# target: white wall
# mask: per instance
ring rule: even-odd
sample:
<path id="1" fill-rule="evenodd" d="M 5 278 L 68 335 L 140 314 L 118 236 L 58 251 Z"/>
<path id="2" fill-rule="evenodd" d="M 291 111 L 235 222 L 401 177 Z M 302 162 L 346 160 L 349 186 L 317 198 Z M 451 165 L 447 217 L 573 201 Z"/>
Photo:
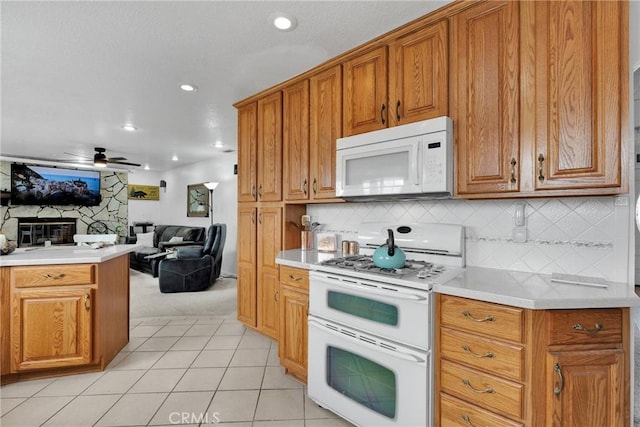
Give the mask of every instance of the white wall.
<path id="1" fill-rule="evenodd" d="M 222 274 L 236 276 L 237 272 L 237 176 L 233 174 L 233 165 L 238 162 L 236 153 L 226 153 L 210 159 L 162 172 L 153 172 L 137 171 L 129 176 L 130 184 L 159 185 L 160 180 L 165 180 L 167 184 L 166 191 L 160 190 L 160 201 L 149 201 L 129 200 L 129 217 L 130 223 L 148 220 L 156 224 L 164 224 L 187 225 L 207 227 L 211 224 L 211 218 L 187 217 L 187 185 L 213 181 L 220 183 L 214 192 L 213 203 L 214 211 L 213 220 L 217 223 L 225 223 L 227 227 L 227 233 L 223 255 Z"/>

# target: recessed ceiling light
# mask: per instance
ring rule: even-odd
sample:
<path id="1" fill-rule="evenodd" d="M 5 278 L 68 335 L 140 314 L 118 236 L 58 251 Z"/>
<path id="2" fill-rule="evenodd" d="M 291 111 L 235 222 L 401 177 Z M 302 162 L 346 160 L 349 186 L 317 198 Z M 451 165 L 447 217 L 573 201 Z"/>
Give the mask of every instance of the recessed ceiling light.
<path id="1" fill-rule="evenodd" d="M 217 148 L 222 148 L 223 146 L 222 142 L 220 141 L 216 141 L 214 147 Z"/>
<path id="2" fill-rule="evenodd" d="M 194 92 L 198 90 L 197 86 L 189 84 L 183 84 L 179 87 L 184 91 L 189 92 Z"/>
<path id="3" fill-rule="evenodd" d="M 137 130 L 137 128 L 131 124 L 126 124 L 122 126 L 122 129 L 127 130 L 125 131 L 133 132 Z"/>
<path id="4" fill-rule="evenodd" d="M 178 161 L 178 159 L 177 155 L 173 155 L 171 160 L 174 161 Z"/>
<path id="5" fill-rule="evenodd" d="M 271 16 L 272 21 L 274 26 L 278 29 L 282 31 L 290 31 L 294 30 L 297 26 L 297 22 L 296 18 L 290 15 L 283 13 L 276 13 Z"/>
<path id="6" fill-rule="evenodd" d="M 144 169 L 145 170 L 150 170 L 150 168 L 148 164 L 145 164 Z"/>

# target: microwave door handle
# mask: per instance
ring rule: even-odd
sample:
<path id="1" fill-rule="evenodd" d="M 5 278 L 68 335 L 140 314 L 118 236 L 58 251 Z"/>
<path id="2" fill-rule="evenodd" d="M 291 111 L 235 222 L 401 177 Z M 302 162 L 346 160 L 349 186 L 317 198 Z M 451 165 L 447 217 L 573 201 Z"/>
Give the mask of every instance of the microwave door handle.
<path id="1" fill-rule="evenodd" d="M 420 168 L 416 166 L 415 171 L 415 182 L 418 186 L 419 185 L 421 184 L 420 177 Z M 421 159 L 422 151 L 422 144 L 418 143 L 417 147 L 416 162 L 418 162 L 417 158 L 418 159 Z"/>
<path id="2" fill-rule="evenodd" d="M 427 300 L 427 297 L 415 294 L 410 294 L 394 293 L 391 291 L 383 291 L 375 288 L 371 288 L 367 286 L 359 285 L 355 283 L 347 281 L 343 281 L 344 285 L 349 288 L 353 288 L 364 291 L 364 292 L 379 295 L 397 299 L 405 300 L 422 301 Z"/>
<path id="3" fill-rule="evenodd" d="M 426 363 L 425 359 L 418 357 L 417 355 L 396 350 L 397 351 L 390 350 L 366 341 L 339 332 L 325 326 L 321 323 L 313 319 L 309 318 L 308 321 L 308 326 L 314 325 L 329 334 L 344 340 L 347 340 L 352 343 L 369 350 L 373 347 L 377 351 L 411 362 L 418 363 Z"/>

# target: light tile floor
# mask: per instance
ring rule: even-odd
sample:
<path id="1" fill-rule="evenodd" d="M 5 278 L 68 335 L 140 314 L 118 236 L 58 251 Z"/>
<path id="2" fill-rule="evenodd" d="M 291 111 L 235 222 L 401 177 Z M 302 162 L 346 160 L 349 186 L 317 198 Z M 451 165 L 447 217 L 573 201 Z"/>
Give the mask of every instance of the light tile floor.
<path id="1" fill-rule="evenodd" d="M 3 427 L 20 426 L 62 426 L 66 427 L 107 426 L 164 426 L 175 425 L 198 426 L 213 425 L 243 427 L 325 427 L 352 426 L 307 398 L 302 384 L 285 375 L 277 357 L 277 343 L 244 327 L 232 316 L 209 316 L 205 317 L 181 317 L 131 320 L 130 343 L 123 349 L 103 372 L 75 375 L 52 379 L 25 381 L 0 387 L 0 423 Z"/>

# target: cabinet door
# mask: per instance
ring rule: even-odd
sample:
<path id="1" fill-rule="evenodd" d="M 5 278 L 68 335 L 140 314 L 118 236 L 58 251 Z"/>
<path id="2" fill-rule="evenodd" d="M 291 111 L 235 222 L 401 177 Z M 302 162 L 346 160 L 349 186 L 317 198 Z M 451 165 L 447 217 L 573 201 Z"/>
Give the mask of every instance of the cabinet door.
<path id="1" fill-rule="evenodd" d="M 624 352 L 620 349 L 603 350 L 549 352 L 547 356 L 547 388 L 546 392 L 547 410 L 547 425 L 560 426 L 600 427 L 605 426 L 611 427 L 628 425 L 628 420 L 625 424 L 626 395 L 628 389 L 625 385 Z"/>
<path id="2" fill-rule="evenodd" d="M 259 209 L 258 230 L 258 272 L 257 295 L 258 312 L 257 327 L 264 334 L 277 339 L 278 333 L 278 304 L 279 270 L 275 260 L 278 253 L 281 249 L 281 232 L 282 216 L 280 207 L 263 207 Z"/>
<path id="3" fill-rule="evenodd" d="M 386 46 L 369 52 L 348 61 L 344 65 L 344 127 L 343 132 L 344 136 L 348 136 L 385 128 L 388 126 L 387 89 L 387 50 Z"/>
<path id="4" fill-rule="evenodd" d="M 284 200 L 308 200 L 309 194 L 309 81 L 305 80 L 283 90 L 283 172 Z"/>
<path id="5" fill-rule="evenodd" d="M 448 54 L 447 21 L 443 21 L 401 38 L 389 45 L 389 118 L 392 125 L 404 124 L 441 116 L 448 114 Z"/>
<path id="6" fill-rule="evenodd" d="M 627 2 L 607 2 L 562 1 L 558 2 L 535 2 L 536 16 L 536 116 L 535 190 L 604 187 L 621 187 L 622 179 L 621 163 L 626 163 L 626 135 L 628 131 L 625 118 L 628 98 L 627 75 Z"/>
<path id="7" fill-rule="evenodd" d="M 92 319 L 93 291 L 91 287 L 76 286 L 60 288 L 52 287 L 42 288 L 15 289 L 12 300 L 11 339 L 12 351 L 12 370 L 17 371 L 89 364 L 92 360 Z"/>
<path id="8" fill-rule="evenodd" d="M 253 327 L 257 327 L 257 305 L 256 282 L 257 254 L 256 250 L 257 234 L 257 209 L 252 206 L 247 207 L 243 206 L 238 206 L 238 231 L 237 248 L 238 252 L 237 275 L 237 304 L 238 320 L 249 326 Z"/>
<path id="9" fill-rule="evenodd" d="M 336 139 L 342 136 L 342 67 L 338 65 L 330 69 L 312 77 L 310 81 L 310 137 L 311 197 L 316 199 L 335 198 Z"/>
<path id="10" fill-rule="evenodd" d="M 281 285 L 279 298 L 280 312 L 280 325 L 278 342 L 279 348 L 280 363 L 289 373 L 306 382 L 307 374 L 307 326 L 308 304 L 308 293 L 302 292 L 287 285 Z"/>
<path id="11" fill-rule="evenodd" d="M 458 194 L 513 192 L 519 190 L 519 157 L 520 143 L 519 128 L 520 76 L 519 63 L 519 2 L 502 1 L 479 4 L 452 17 L 452 76 L 454 76 L 452 98 L 452 116 L 454 123 L 456 143 L 457 187 Z"/>
<path id="12" fill-rule="evenodd" d="M 282 200 L 282 96 L 281 92 L 277 92 L 258 101 L 258 199 L 261 201 L 278 201 Z"/>
<path id="13" fill-rule="evenodd" d="M 249 202 L 257 200 L 257 104 L 253 103 L 238 109 L 238 202 Z"/>

